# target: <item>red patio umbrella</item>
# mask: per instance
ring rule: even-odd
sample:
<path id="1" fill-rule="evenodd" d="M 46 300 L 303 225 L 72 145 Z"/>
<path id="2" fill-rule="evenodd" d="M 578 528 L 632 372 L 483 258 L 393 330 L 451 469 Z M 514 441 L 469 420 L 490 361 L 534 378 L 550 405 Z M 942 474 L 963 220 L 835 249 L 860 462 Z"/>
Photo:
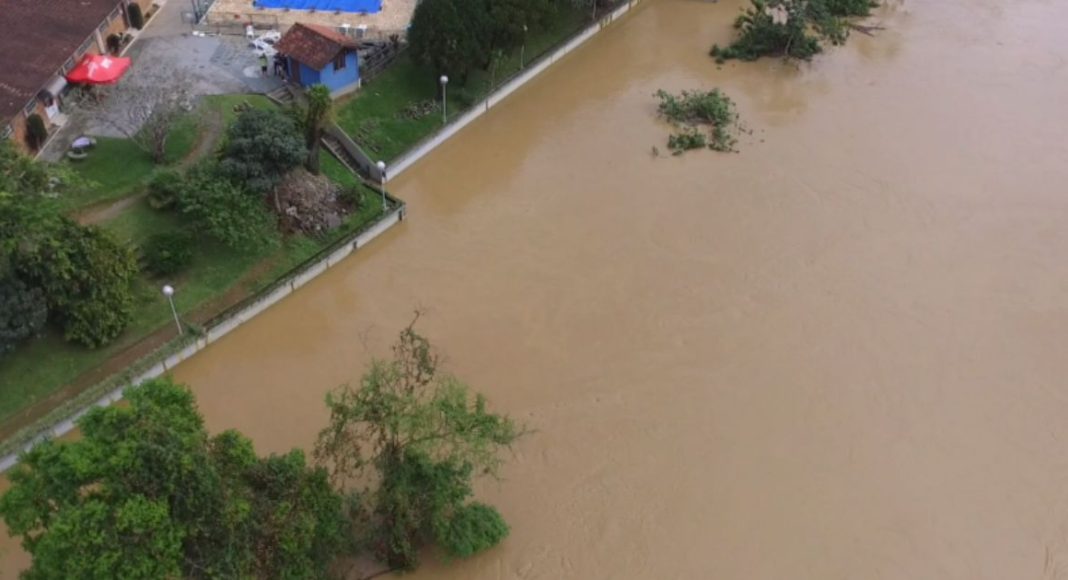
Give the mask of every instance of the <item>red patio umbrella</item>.
<path id="1" fill-rule="evenodd" d="M 70 83 L 91 84 L 112 84 L 118 81 L 128 69 L 131 63 L 131 59 L 127 58 L 88 54 L 65 76 Z"/>

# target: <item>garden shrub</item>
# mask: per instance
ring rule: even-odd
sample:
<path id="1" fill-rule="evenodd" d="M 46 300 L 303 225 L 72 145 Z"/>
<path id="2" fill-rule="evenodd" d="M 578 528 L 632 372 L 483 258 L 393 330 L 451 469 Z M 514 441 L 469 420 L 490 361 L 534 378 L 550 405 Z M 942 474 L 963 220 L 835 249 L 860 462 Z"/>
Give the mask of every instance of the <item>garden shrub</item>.
<path id="1" fill-rule="evenodd" d="M 132 308 L 131 282 L 138 269 L 132 251 L 116 241 L 105 231 L 95 226 L 82 226 L 64 217 L 56 237 L 43 241 L 39 246 L 19 256 L 17 267 L 24 279 L 43 288 L 51 315 L 63 330 L 66 339 L 91 347 L 98 347 L 108 343 L 122 332 L 130 320 Z"/>
<path id="2" fill-rule="evenodd" d="M 172 169 L 164 169 L 154 172 L 148 184 L 148 204 L 155 209 L 169 209 L 175 206 L 184 186 L 184 178 L 180 172 Z"/>
<path id="3" fill-rule="evenodd" d="M 247 191 L 257 194 L 264 194 L 269 191 L 291 170 L 304 162 L 308 154 L 303 135 L 295 120 L 281 111 L 273 110 L 252 109 L 241 113 L 238 118 L 229 128 L 220 168 L 223 175 L 235 182 L 243 184 Z"/>
<path id="4" fill-rule="evenodd" d="M 27 144 L 35 151 L 40 149 L 48 139 L 48 130 L 42 117 L 38 113 L 33 113 L 27 117 L 27 130 L 26 134 Z"/>
<path id="5" fill-rule="evenodd" d="M 192 219 L 194 227 L 233 249 L 245 251 L 255 250 L 276 244 L 278 238 L 276 220 L 268 209 L 262 196 L 251 193 L 245 188 L 221 175 L 218 166 L 209 163 L 200 165 L 190 170 L 183 182 L 178 201 L 179 210 Z"/>
<path id="6" fill-rule="evenodd" d="M 12 350 L 22 341 L 38 335 L 47 321 L 48 310 L 43 290 L 29 286 L 14 276 L 9 275 L 0 280 L 0 356 Z"/>
<path id="7" fill-rule="evenodd" d="M 338 195 L 340 201 L 355 210 L 361 208 L 365 202 L 366 191 L 360 185 L 352 184 L 342 188 Z"/>
<path id="8" fill-rule="evenodd" d="M 193 260 L 195 240 L 193 236 L 183 231 L 177 230 L 155 234 L 149 238 L 142 248 L 143 257 L 146 271 L 156 276 L 166 276 L 175 274 L 187 268 Z"/>

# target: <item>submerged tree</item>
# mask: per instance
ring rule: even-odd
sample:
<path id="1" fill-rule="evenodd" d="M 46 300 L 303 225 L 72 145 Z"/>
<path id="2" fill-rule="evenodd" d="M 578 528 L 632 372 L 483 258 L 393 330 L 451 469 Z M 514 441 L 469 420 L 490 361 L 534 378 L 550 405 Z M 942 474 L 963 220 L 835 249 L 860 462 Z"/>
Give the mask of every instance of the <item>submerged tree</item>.
<path id="1" fill-rule="evenodd" d="M 365 540 L 377 556 L 393 569 L 408 570 L 417 567 L 419 546 L 434 541 L 453 557 L 465 557 L 496 545 L 508 534 L 508 527 L 494 508 L 468 500 L 472 495 L 471 481 L 475 475 L 496 474 L 503 461 L 500 452 L 523 433 L 509 418 L 490 412 L 482 395 L 470 396 L 468 387 L 457 378 L 438 373 L 439 359 L 427 339 L 415 332 L 414 322 L 401 332 L 391 360 L 375 360 L 358 385 L 343 386 L 326 397 L 331 414 L 329 426 L 319 434 L 314 457 L 329 468 L 336 482 L 363 485 L 366 506 L 365 518 L 371 523 Z"/>
<path id="2" fill-rule="evenodd" d="M 342 500 L 330 486 L 325 470 L 308 468 L 300 450 L 281 456 L 257 457 L 249 440 L 232 430 L 209 438 L 189 391 L 166 380 L 155 380 L 127 392 L 127 406 L 94 409 L 79 422 L 83 437 L 75 442 L 44 441 L 22 456 L 20 465 L 10 473 L 11 488 L 0 498 L 0 515 L 33 559 L 31 568 L 24 573 L 27 579 L 194 578 L 319 578 L 343 545 L 347 525 L 341 512 Z"/>
<path id="3" fill-rule="evenodd" d="M 807 60 L 823 51 L 822 42 L 827 41 L 833 44 L 842 44 L 847 37 L 850 24 L 847 18 L 867 16 L 877 4 L 872 0 L 751 0 L 751 5 L 735 20 L 734 27 L 738 32 L 736 39 L 727 47 L 713 46 L 711 54 L 719 62 L 729 59 L 754 60 L 764 56 L 777 56 Z"/>

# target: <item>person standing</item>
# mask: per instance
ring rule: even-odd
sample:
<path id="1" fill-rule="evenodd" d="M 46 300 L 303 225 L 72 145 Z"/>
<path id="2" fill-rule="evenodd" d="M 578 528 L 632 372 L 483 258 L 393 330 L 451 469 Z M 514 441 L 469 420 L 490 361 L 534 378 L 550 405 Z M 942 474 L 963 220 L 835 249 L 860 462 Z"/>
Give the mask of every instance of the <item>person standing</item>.
<path id="1" fill-rule="evenodd" d="M 266 54 L 260 54 L 259 60 L 261 67 L 261 74 L 264 78 L 268 76 L 268 59 Z"/>

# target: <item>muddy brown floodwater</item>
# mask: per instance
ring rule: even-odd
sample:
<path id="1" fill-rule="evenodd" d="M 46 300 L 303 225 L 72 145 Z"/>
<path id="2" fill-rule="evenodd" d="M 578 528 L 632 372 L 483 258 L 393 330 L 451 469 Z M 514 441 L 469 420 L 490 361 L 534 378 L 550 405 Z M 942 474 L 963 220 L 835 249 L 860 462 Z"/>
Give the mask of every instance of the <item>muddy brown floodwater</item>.
<path id="1" fill-rule="evenodd" d="M 504 545 L 470 561 L 443 565 L 432 558 L 414 579 L 1010 579 L 1068 578 L 1068 44 L 1063 41 L 1068 3 L 1056 0 L 888 0 L 873 20 L 886 27 L 874 38 L 855 33 L 848 44 L 798 68 L 775 61 L 718 66 L 706 55 L 711 43 L 726 41 L 738 1 L 652 0 L 393 182 L 410 204 L 410 220 L 177 370 L 177 377 L 193 386 L 211 429 L 238 428 L 253 437 L 262 452 L 309 445 L 327 417 L 321 399 L 329 388 L 357 377 L 372 354 L 381 354 L 416 306 L 427 311 L 421 328 L 447 353 L 450 369 L 487 394 L 493 405 L 538 430 L 518 444 L 500 482 L 482 482 L 479 492 L 502 511 L 514 529 Z M 654 159 L 651 146 L 663 149 L 668 129 L 654 118 L 653 91 L 719 86 L 736 99 L 748 129 L 736 154 L 695 153 Z M 24 561 L 7 545 L 6 576 Z"/>

